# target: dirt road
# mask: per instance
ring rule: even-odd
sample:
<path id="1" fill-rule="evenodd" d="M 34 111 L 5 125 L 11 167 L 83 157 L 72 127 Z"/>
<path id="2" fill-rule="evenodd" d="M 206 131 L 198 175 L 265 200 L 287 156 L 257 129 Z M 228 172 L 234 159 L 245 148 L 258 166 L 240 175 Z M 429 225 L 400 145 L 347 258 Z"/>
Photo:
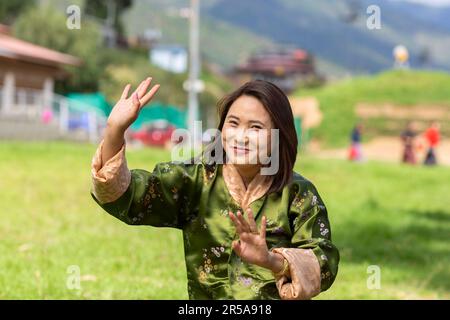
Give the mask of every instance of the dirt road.
<path id="1" fill-rule="evenodd" d="M 378 137 L 362 145 L 363 153 L 366 160 L 372 160 L 392 162 L 400 162 L 403 150 L 403 146 L 400 139 L 396 137 Z M 348 148 L 334 149 L 324 149 L 316 142 L 311 142 L 308 148 L 308 153 L 321 158 L 347 159 L 348 153 Z M 439 164 L 450 166 L 450 140 L 443 140 L 437 149 L 437 156 Z M 425 156 L 426 148 L 426 144 L 422 142 L 416 149 L 417 150 L 416 154 L 419 163 L 422 163 Z"/>

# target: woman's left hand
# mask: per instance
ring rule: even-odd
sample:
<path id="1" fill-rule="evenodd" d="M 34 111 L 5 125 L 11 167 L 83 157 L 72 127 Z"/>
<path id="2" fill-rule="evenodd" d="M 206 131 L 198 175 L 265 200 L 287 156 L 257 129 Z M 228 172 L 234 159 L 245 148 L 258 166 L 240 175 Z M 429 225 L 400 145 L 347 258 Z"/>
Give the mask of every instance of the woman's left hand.
<path id="1" fill-rule="evenodd" d="M 235 240 L 232 244 L 232 248 L 243 261 L 273 270 L 279 263 L 273 253 L 269 252 L 266 242 L 266 217 L 263 215 L 260 232 L 258 229 L 251 208 L 247 208 L 248 222 L 243 216 L 239 210 L 235 216 L 232 212 L 228 212 L 230 217 L 235 226 L 240 239 L 239 241 Z"/>

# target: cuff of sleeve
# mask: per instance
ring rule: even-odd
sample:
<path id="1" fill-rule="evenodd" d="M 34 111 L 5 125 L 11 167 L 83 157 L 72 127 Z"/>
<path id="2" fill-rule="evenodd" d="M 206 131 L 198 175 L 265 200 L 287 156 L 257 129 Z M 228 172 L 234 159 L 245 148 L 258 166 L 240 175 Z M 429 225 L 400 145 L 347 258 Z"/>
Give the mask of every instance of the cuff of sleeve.
<path id="1" fill-rule="evenodd" d="M 275 279 L 280 298 L 284 300 L 303 300 L 310 299 L 320 293 L 321 284 L 320 265 L 314 253 L 311 249 L 283 248 L 275 248 L 271 251 L 283 255 L 289 264 L 290 276 L 288 277 L 284 275 Z M 289 277 L 292 281 L 289 282 Z"/>
<path id="2" fill-rule="evenodd" d="M 128 188 L 131 182 L 131 173 L 128 168 L 125 156 L 125 142 L 119 152 L 110 159 L 103 165 L 101 156 L 104 142 L 104 140 L 102 140 L 96 151 L 91 164 L 91 169 L 92 187 L 91 191 L 98 201 L 102 204 L 112 202 L 118 199 Z"/>

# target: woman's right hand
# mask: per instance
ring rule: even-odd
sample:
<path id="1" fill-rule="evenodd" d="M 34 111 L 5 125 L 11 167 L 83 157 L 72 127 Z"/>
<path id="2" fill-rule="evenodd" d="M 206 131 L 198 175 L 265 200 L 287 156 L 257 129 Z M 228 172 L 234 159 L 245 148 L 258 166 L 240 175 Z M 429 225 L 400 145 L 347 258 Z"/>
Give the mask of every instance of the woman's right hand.
<path id="1" fill-rule="evenodd" d="M 144 81 L 143 81 L 132 95 L 128 97 L 131 86 L 128 84 L 125 88 L 120 99 L 114 107 L 109 116 L 107 122 L 107 126 L 105 131 L 103 148 L 101 154 L 102 162 L 101 166 L 114 156 L 121 148 L 124 142 L 124 135 L 129 126 L 137 119 L 140 111 L 153 97 L 161 85 L 158 84 L 152 87 L 150 91 L 147 92 L 151 82 L 152 78 L 148 78 Z"/>
<path id="2" fill-rule="evenodd" d="M 138 117 L 140 110 L 151 100 L 158 90 L 160 86 L 159 84 L 155 85 L 148 92 L 152 79 L 149 77 L 141 83 L 131 96 L 128 97 L 131 86 L 129 83 L 124 89 L 120 99 L 113 108 L 107 120 L 108 127 L 120 134 L 124 134 L 125 132 Z"/>

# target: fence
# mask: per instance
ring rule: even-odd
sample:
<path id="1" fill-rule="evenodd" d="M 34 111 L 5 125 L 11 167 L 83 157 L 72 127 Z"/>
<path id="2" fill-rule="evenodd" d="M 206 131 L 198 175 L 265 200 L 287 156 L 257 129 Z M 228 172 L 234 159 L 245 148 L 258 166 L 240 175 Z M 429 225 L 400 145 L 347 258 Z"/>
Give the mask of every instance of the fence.
<path id="1" fill-rule="evenodd" d="M 75 136 L 80 140 L 87 140 L 94 143 L 97 143 L 106 124 L 106 116 L 100 112 L 95 107 L 79 101 L 72 100 L 69 98 L 56 94 L 52 95 L 50 106 L 45 104 L 45 98 L 42 91 L 28 88 L 16 88 L 12 101 L 5 107 L 4 102 L 2 92 L 2 87 L 0 87 L 0 101 L 3 101 L 2 105 L 0 105 L 0 116 L 10 122 L 22 122 L 26 120 L 42 126 L 54 126 L 62 139 L 70 139 Z M 14 130 L 12 125 L 10 130 Z"/>

